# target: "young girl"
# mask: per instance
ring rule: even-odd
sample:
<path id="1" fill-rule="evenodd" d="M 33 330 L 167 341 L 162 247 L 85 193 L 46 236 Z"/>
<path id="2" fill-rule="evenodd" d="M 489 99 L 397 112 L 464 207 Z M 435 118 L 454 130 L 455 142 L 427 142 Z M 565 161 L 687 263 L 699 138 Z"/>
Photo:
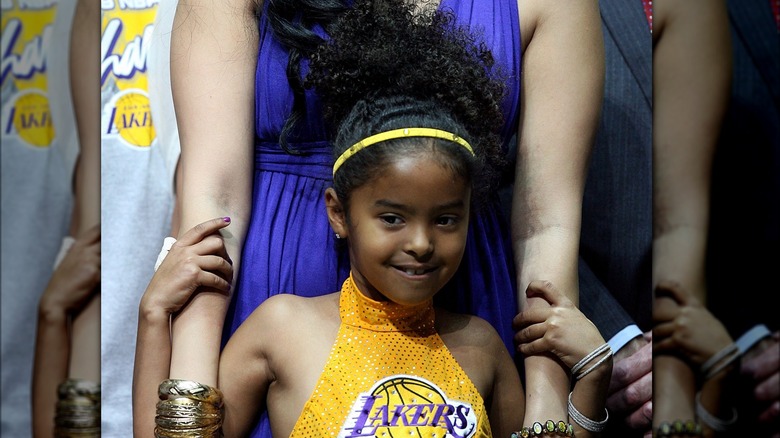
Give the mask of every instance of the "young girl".
<path id="1" fill-rule="evenodd" d="M 331 35 L 337 35 L 313 57 L 308 81 L 324 99 L 326 113 L 337 128 L 334 143 L 333 186 L 324 193 L 328 219 L 337 239 L 347 246 L 351 272 L 339 292 L 309 299 L 285 293 L 265 300 L 238 329 L 221 352 L 217 382 L 181 381 L 167 374 L 170 361 L 169 317 L 184 308 L 200 285 L 228 293 L 234 272 L 220 231 L 230 223 L 228 218 L 217 218 L 190 229 L 174 244 L 146 291 L 140 309 L 134 398 L 135 434 L 148 436 L 153 426 L 153 407 L 159 395 L 156 420 L 158 436 L 216 435 L 220 428 L 226 437 L 247 436 L 260 414 L 267 410 L 274 436 L 507 436 L 516 431 L 522 436 L 590 433 L 564 418 L 532 420 L 536 431 L 522 430 L 525 409 L 524 394 L 516 367 L 494 327 L 478 317 L 434 309 L 433 297 L 452 279 L 462 260 L 472 211 L 493 187 L 500 163 L 496 127 L 501 125 L 502 82 L 492 67 L 491 55 L 472 35 L 452 25 L 451 17 L 439 12 L 429 13 L 406 6 L 404 20 L 386 20 L 382 10 L 368 16 L 359 2 L 336 23 Z M 573 417 L 592 430 L 602 424 L 583 417 L 601 418 L 611 366 L 608 353 L 596 348 L 605 343 L 596 330 L 565 296 L 543 281 L 528 289 L 551 305 L 521 315 L 519 341 L 524 354 L 555 353 L 565 365 L 577 367 L 589 351 L 597 351 L 572 392 Z M 359 32 L 370 45 L 352 48 L 350 32 Z"/>
<path id="2" fill-rule="evenodd" d="M 329 24 L 354 4 L 351 0 L 231 0 L 227 3 L 210 0 L 179 1 L 171 36 L 171 80 L 181 143 L 181 232 L 213 217 L 230 214 L 232 222 L 225 240 L 237 272 L 230 297 L 212 293 L 198 294 L 173 323 L 172 373 L 186 378 L 215 382 L 222 325 L 227 338 L 265 298 L 280 292 L 311 296 L 337 291 L 350 272 L 347 257 L 337 246 L 323 212 L 325 189 L 331 185 L 331 143 L 323 122 L 319 94 L 300 85 L 314 46 L 332 36 Z M 505 151 L 517 146 L 516 181 L 511 226 L 503 219 L 495 193 L 485 201 L 491 204 L 471 220 L 466 255 L 452 283 L 455 293 L 442 294 L 454 310 L 480 315 L 496 327 L 511 352 L 513 331 L 510 322 L 517 310 L 545 304 L 540 298 L 525 299 L 524 292 L 532 278 L 550 279 L 577 304 L 578 294 L 577 252 L 580 240 L 581 203 L 592 136 L 596 132 L 604 74 L 602 32 L 597 1 L 557 2 L 533 0 L 404 0 L 454 12 L 459 24 L 484 30 L 485 41 L 497 61 L 508 70 L 507 95 L 503 102 Z M 569 386 L 565 369 L 553 359 L 542 355 L 525 358 L 527 399 L 540 408 L 533 417 L 564 417 Z M 255 437 L 270 436 L 259 429 Z M 453 59 L 446 68 L 459 67 Z M 188 360 L 195 353 L 203 360 Z"/>

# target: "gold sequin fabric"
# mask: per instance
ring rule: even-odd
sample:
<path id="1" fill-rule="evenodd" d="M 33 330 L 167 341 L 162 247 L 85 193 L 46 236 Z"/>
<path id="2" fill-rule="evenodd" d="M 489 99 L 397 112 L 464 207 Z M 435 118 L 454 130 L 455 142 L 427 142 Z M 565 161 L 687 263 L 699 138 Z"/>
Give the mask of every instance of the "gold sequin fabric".
<path id="1" fill-rule="evenodd" d="M 388 302 L 377 302 L 366 297 L 359 291 L 350 276 L 343 284 L 340 297 L 341 324 L 328 360 L 315 389 L 291 433 L 291 437 L 373 437 L 400 438 L 491 437 L 491 432 L 483 401 L 476 388 L 446 347 L 434 328 L 434 310 L 431 302 L 411 307 Z"/>

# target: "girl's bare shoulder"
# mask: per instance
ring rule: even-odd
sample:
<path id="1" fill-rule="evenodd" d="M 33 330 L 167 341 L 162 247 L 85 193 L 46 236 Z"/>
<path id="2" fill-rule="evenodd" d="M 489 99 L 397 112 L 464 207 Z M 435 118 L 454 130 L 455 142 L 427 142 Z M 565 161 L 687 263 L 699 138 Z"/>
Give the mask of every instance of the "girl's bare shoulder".
<path id="1" fill-rule="evenodd" d="M 316 297 L 303 297 L 291 294 L 278 294 L 270 297 L 254 310 L 242 325 L 256 326 L 273 332 L 275 329 L 294 330 L 316 329 L 321 325 L 339 321 L 338 303 L 339 292 Z"/>
<path id="2" fill-rule="evenodd" d="M 440 309 L 436 309 L 436 329 L 442 339 L 451 350 L 454 348 L 466 347 L 489 351 L 498 348 L 504 348 L 502 340 L 493 326 L 485 320 L 477 316 L 467 314 L 455 313 Z"/>
<path id="3" fill-rule="evenodd" d="M 502 365 L 506 363 L 509 354 L 496 330 L 484 319 L 471 315 L 453 313 L 437 309 L 436 320 L 437 331 L 449 351 L 477 388 L 483 398 L 488 399 L 492 391 Z"/>

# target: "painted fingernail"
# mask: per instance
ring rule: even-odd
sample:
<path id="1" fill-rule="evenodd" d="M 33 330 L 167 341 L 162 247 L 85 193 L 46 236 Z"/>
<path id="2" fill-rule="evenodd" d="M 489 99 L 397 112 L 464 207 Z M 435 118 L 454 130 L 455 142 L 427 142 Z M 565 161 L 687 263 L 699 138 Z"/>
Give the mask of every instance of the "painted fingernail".
<path id="1" fill-rule="evenodd" d="M 228 224 L 231 220 L 230 217 L 226 217 L 228 216 L 224 217 L 223 218 L 224 222 L 228 222 Z"/>

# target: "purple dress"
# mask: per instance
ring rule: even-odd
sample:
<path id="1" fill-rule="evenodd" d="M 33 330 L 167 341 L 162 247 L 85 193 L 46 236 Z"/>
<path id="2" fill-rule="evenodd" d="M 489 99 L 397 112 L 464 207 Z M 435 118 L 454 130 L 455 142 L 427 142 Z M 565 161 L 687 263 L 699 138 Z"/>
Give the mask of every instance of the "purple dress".
<path id="1" fill-rule="evenodd" d="M 296 141 L 290 143 L 290 148 L 307 152 L 302 156 L 288 155 L 278 143 L 279 133 L 292 106 L 293 96 L 286 79 L 287 52 L 273 36 L 270 24 L 262 17 L 259 23 L 259 49 L 255 88 L 256 135 L 252 214 L 243 250 L 238 281 L 225 324 L 224 337 L 228 338 L 259 304 L 273 294 L 290 293 L 303 296 L 316 296 L 338 291 L 350 272 L 346 248 L 340 248 L 328 223 L 323 193 L 331 184 L 332 155 L 321 113 L 319 101 L 313 91 L 307 90 L 307 120 L 300 122 Z M 496 200 L 471 221 L 465 255 L 459 271 L 444 291 L 437 295 L 437 304 L 455 310 L 478 315 L 494 325 L 509 350 L 513 351 L 511 321 L 517 311 L 515 277 L 508 226 Z M 450 8 L 455 12 L 458 24 L 468 24 L 473 30 L 481 32 L 497 63 L 502 63 L 510 76 L 504 109 L 505 121 L 503 137 L 506 144 L 518 125 L 521 45 L 517 0 L 490 0 L 474 4 L 469 0 L 442 0 L 440 8 Z M 271 437 L 266 416 L 262 420 L 251 436 Z"/>

